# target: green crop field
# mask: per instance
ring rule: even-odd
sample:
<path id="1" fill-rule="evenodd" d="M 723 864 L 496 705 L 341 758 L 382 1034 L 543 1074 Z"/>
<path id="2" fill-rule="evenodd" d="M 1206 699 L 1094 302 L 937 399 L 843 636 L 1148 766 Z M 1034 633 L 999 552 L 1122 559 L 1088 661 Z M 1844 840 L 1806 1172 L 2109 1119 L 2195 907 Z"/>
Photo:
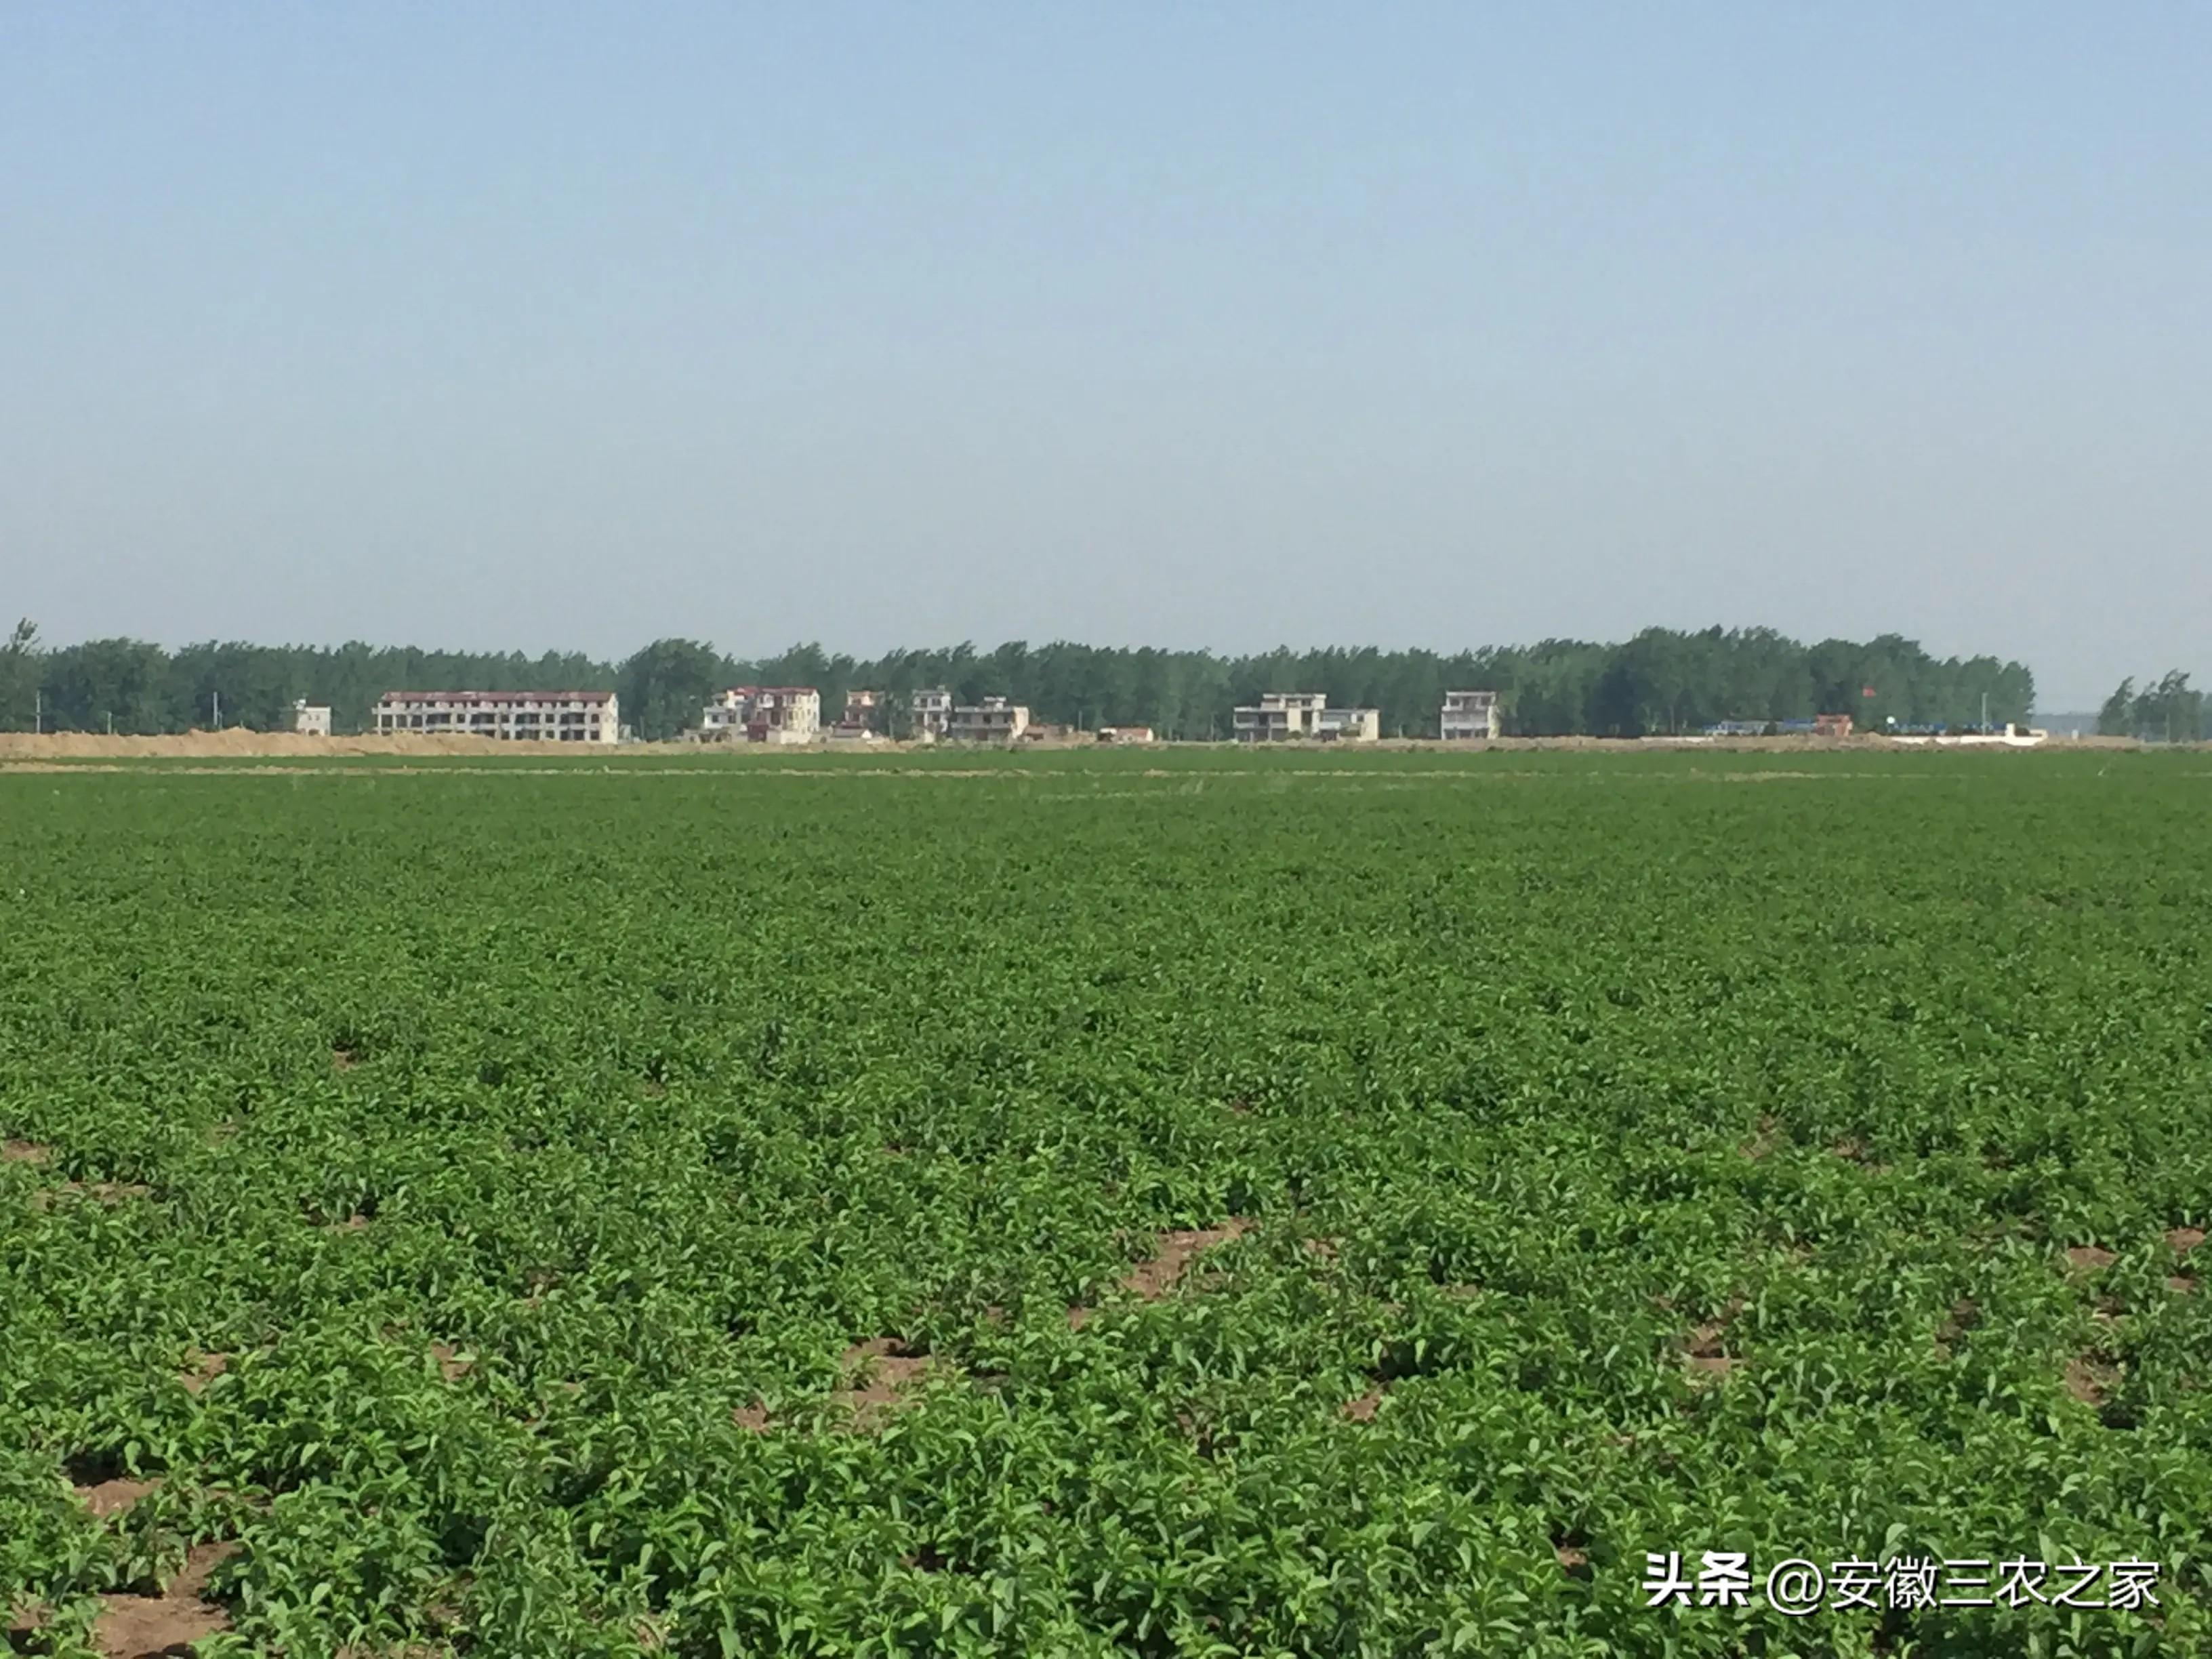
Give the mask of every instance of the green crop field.
<path id="1" fill-rule="evenodd" d="M 0 1607 L 17 1650 L 382 1655 L 2212 1655 L 2212 794 L 2203 754 L 1252 756 L 1206 751 L 1090 757 L 0 772 Z M 1875 1564 L 1869 1605 L 1788 1617 L 1766 1602 L 1768 1570 L 1788 1558 Z M 1745 1555 L 1749 1603 L 1647 1607 L 1648 1555 L 1676 1553 L 1694 1584 L 1708 1552 Z M 2050 1563 L 2037 1598 L 1954 1593 L 1968 1561 Z M 2074 1561 L 2157 1564 L 2135 1607 L 2113 1571 L 2063 1606 Z"/>

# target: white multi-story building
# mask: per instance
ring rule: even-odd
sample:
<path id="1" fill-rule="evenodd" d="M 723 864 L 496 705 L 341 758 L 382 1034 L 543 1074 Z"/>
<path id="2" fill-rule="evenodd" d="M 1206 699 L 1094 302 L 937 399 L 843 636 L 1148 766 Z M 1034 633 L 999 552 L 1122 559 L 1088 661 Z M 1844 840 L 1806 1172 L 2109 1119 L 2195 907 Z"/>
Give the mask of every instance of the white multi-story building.
<path id="1" fill-rule="evenodd" d="M 1030 712 L 1026 706 L 1012 704 L 1005 697 L 985 697 L 980 704 L 953 708 L 946 735 L 951 741 L 973 743 L 1006 743 L 1020 738 L 1030 726 Z"/>
<path id="2" fill-rule="evenodd" d="M 331 735 L 331 708 L 328 706 L 309 704 L 304 700 L 298 700 L 294 703 L 295 731 L 297 734 L 327 738 Z"/>
<path id="3" fill-rule="evenodd" d="M 620 741 L 617 698 L 612 691 L 390 691 L 380 696 L 375 709 L 375 728 L 379 735 L 472 735 L 502 740 L 544 740 L 611 744 Z"/>
<path id="4" fill-rule="evenodd" d="M 1493 690 L 1446 691 L 1441 711 L 1440 734 L 1443 741 L 1495 739 L 1501 734 L 1498 694 Z"/>
<path id="5" fill-rule="evenodd" d="M 942 687 L 919 690 L 912 693 L 908 702 L 913 735 L 924 741 L 933 741 L 948 736 L 951 723 L 954 706 L 952 692 Z"/>
<path id="6" fill-rule="evenodd" d="M 720 692 L 702 707 L 700 734 L 705 740 L 722 740 L 742 737 L 749 707 L 742 690 L 733 689 Z"/>
<path id="7" fill-rule="evenodd" d="M 706 739 L 802 744 L 814 740 L 820 730 L 820 696 L 813 687 L 746 687 L 727 689 L 702 708 L 702 730 Z"/>
<path id="8" fill-rule="evenodd" d="M 1328 700 L 1323 693 L 1264 693 L 1257 705 L 1237 707 L 1233 713 L 1233 732 L 1236 741 L 1248 743 L 1301 739 L 1316 734 Z"/>
<path id="9" fill-rule="evenodd" d="M 1314 735 L 1324 740 L 1349 741 L 1375 741 L 1379 738 L 1380 710 L 1374 708 L 1324 708 L 1316 720 Z"/>

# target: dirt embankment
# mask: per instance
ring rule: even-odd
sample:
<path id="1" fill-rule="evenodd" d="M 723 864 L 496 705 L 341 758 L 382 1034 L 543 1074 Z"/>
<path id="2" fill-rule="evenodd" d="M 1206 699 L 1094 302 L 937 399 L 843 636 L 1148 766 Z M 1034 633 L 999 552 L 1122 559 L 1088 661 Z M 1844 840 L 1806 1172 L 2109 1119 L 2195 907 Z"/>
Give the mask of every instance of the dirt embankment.
<path id="1" fill-rule="evenodd" d="M 698 744 L 678 743 L 605 746 L 552 741 L 509 741 L 463 735 L 359 736 L 325 738 L 235 729 L 157 736 L 109 736 L 94 733 L 0 733 L 0 763 L 110 760 L 466 756 L 560 756 L 587 759 L 645 750 L 698 754 Z M 1455 751 L 1508 750 L 1802 752 L 1829 750 L 1911 752 L 1884 737 L 1863 734 L 1840 739 L 1799 736 L 1623 739 L 1586 737 L 1505 738 L 1483 743 L 1448 745 Z M 884 755 L 918 750 L 921 745 L 884 742 L 863 746 L 827 744 L 797 747 L 734 745 L 714 752 L 769 756 L 830 752 Z M 1447 748 L 1434 739 L 1386 739 L 1370 743 L 1272 746 L 1308 752 L 1424 751 Z M 2039 752 L 2142 747 L 2133 738 L 2052 738 L 2033 750 L 1973 747 L 1954 752 Z M 1079 737 L 1015 744 L 1018 750 L 1103 748 Z M 1232 747 L 1227 744 L 1158 744 L 1157 748 Z"/>
<path id="2" fill-rule="evenodd" d="M 291 732 L 265 732 L 234 728 L 219 732 L 192 731 L 180 735 L 114 736 L 90 733 L 0 733 L 0 760 L 37 761 L 81 759 L 210 758 L 238 757 L 532 754 L 571 754 L 601 751 L 597 747 L 556 741 L 507 741 L 462 735 L 311 737 Z"/>

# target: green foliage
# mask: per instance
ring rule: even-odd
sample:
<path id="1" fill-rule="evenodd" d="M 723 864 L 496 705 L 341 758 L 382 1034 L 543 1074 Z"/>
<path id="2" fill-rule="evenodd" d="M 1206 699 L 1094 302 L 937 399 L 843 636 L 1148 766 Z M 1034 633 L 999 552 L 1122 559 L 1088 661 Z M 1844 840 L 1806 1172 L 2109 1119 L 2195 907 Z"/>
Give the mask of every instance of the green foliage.
<path id="1" fill-rule="evenodd" d="M 239 1652 L 755 1655 L 2118 1655 L 2212 1652 L 2203 1540 L 2212 1534 L 2212 1301 L 2170 1236 L 2212 1218 L 2212 961 L 2200 782 L 2168 756 L 1932 757 L 1218 756 L 655 769 L 0 776 L 0 1598 L 44 1602 L 60 1632 L 215 1538 L 242 1547 L 210 1579 Z M 2166 1567 L 2155 1615 L 1955 1609 L 1811 1619 L 1642 1607 L 1644 1551 L 1881 1553 L 1888 1540 L 1940 1555 L 2154 1556 Z M 840 1413 L 840 1354 L 885 1337 L 931 1360 L 878 1424 Z M 1121 1285 L 1164 1232 L 1249 1219 L 1156 1301 Z M 132 1474 L 159 1489 L 103 1522 L 70 1488 Z"/>
<path id="2" fill-rule="evenodd" d="M 1103 724 L 1142 724 L 1173 738 L 1227 738 L 1234 708 L 1272 690 L 1322 690 L 1338 705 L 1378 708 L 1384 736 L 1433 736 L 1446 690 L 1498 690 L 1512 733 L 1630 735 L 1688 731 L 1722 719 L 1785 720 L 1841 711 L 1866 724 L 1978 721 L 1985 695 L 1992 720 L 2026 720 L 2033 705 L 2033 678 L 2022 665 L 1986 658 L 1935 659 L 1912 641 L 1889 635 L 1864 644 L 1832 639 L 1808 647 L 1766 629 L 1690 632 L 1650 629 L 1623 645 L 1559 640 L 1449 653 L 1340 647 L 1231 658 L 1206 652 L 1007 642 L 984 654 L 967 643 L 947 650 L 899 650 L 868 661 L 802 643 L 769 659 L 740 660 L 695 640 L 658 640 L 617 665 L 576 656 L 431 653 L 350 644 L 334 649 L 206 643 L 167 656 L 156 646 L 125 640 L 93 641 L 39 655 L 22 647 L 46 696 L 49 728 L 161 733 L 206 726 L 218 695 L 227 724 L 288 730 L 295 699 L 330 703 L 338 732 L 363 730 L 375 698 L 390 689 L 543 690 L 617 688 L 625 721 L 647 738 L 665 738 L 697 722 L 700 705 L 716 690 L 739 684 L 809 685 L 821 690 L 825 717 L 834 720 L 849 688 L 887 692 L 894 732 L 914 690 L 945 685 L 965 702 L 997 694 L 1026 703 L 1038 720 L 1091 729 Z M 0 723 L 22 730 L 31 721 L 28 690 L 0 707 Z"/>
<path id="3" fill-rule="evenodd" d="M 2153 742 L 2194 742 L 2212 738 L 2212 710 L 2203 692 L 2190 686 L 2188 674 L 2172 670 L 2154 683 L 2137 689 L 2132 678 L 2124 680 L 2100 710 L 2097 730 L 2100 735 L 2135 738 Z"/>
<path id="4" fill-rule="evenodd" d="M 659 640 L 623 663 L 616 685 L 623 719 L 640 738 L 651 741 L 666 740 L 699 725 L 702 706 L 718 691 L 732 683 L 725 659 L 709 646 L 691 640 Z"/>
<path id="5" fill-rule="evenodd" d="M 27 618 L 20 619 L 0 649 L 0 730 L 27 729 L 36 718 L 35 694 L 38 685 L 40 664 L 37 626 Z"/>
<path id="6" fill-rule="evenodd" d="M 374 701 L 386 690 L 409 689 L 556 690 L 598 688 L 612 684 L 615 670 L 576 653 L 467 653 L 380 647 L 354 642 L 336 647 L 279 647 L 211 641 L 167 653 L 155 644 L 125 639 L 95 641 L 42 652 L 36 649 L 33 629 L 15 659 L 0 647 L 0 694 L 6 694 L 12 662 L 20 661 L 27 687 L 0 705 L 3 729 L 29 730 L 33 721 L 32 689 L 44 694 L 44 729 L 143 734 L 172 733 L 209 727 L 219 697 L 223 725 L 268 731 L 291 729 L 295 700 L 328 703 L 337 731 L 351 734 L 371 726 Z"/>

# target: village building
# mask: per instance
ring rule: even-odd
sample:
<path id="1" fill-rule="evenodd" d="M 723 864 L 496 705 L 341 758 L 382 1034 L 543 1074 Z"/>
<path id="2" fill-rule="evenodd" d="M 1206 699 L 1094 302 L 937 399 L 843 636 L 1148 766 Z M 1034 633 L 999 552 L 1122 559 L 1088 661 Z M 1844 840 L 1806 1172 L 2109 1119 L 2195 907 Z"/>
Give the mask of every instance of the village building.
<path id="1" fill-rule="evenodd" d="M 1257 705 L 1237 707 L 1233 712 L 1233 734 L 1236 741 L 1245 743 L 1295 740 L 1314 736 L 1328 700 L 1324 693 L 1264 693 Z"/>
<path id="2" fill-rule="evenodd" d="M 820 730 L 820 696 L 814 688 L 746 686 L 726 690 L 702 708 L 702 736 L 708 740 L 738 741 L 784 744 L 805 744 L 814 740 Z"/>
<path id="3" fill-rule="evenodd" d="M 1376 741 L 1380 736 L 1380 710 L 1374 708 L 1325 708 L 1316 720 L 1314 736 L 1326 741 Z"/>
<path id="4" fill-rule="evenodd" d="M 327 738 L 331 735 L 331 708 L 328 706 L 310 704 L 303 699 L 294 703 L 295 733 L 303 735 Z"/>
<path id="5" fill-rule="evenodd" d="M 953 726 L 953 695 L 940 686 L 927 686 L 907 698 L 907 715 L 914 725 L 914 734 L 928 744 L 950 733 Z"/>
<path id="6" fill-rule="evenodd" d="M 1240 743 L 1278 742 L 1316 738 L 1328 740 L 1373 741 L 1380 736 L 1380 712 L 1376 708 L 1329 708 L 1324 693 L 1277 692 L 1263 694 L 1258 704 L 1237 707 L 1233 713 L 1233 737 Z"/>
<path id="7" fill-rule="evenodd" d="M 374 714 L 378 735 L 471 735 L 509 741 L 536 740 L 615 744 L 620 740 L 617 697 L 611 691 L 563 690 L 560 691 L 388 691 L 380 698 Z"/>
<path id="8" fill-rule="evenodd" d="M 949 690 L 940 687 L 919 690 L 912 693 L 908 702 L 913 735 L 924 742 L 937 740 L 949 736 L 954 709 L 953 695 Z"/>
<path id="9" fill-rule="evenodd" d="M 1013 704 L 1006 697 L 985 697 L 979 704 L 958 706 L 952 708 L 945 736 L 953 742 L 987 744 L 1012 742 L 1023 737 L 1030 726 L 1030 711 L 1026 706 Z"/>
<path id="10" fill-rule="evenodd" d="M 1101 744 L 1148 744 L 1156 741 L 1154 729 L 1148 726 L 1108 726 L 1099 728 L 1096 738 Z"/>
<path id="11" fill-rule="evenodd" d="M 1496 739 L 1502 733 L 1498 692 L 1492 690 L 1446 691 L 1440 716 L 1440 735 L 1443 742 Z"/>

